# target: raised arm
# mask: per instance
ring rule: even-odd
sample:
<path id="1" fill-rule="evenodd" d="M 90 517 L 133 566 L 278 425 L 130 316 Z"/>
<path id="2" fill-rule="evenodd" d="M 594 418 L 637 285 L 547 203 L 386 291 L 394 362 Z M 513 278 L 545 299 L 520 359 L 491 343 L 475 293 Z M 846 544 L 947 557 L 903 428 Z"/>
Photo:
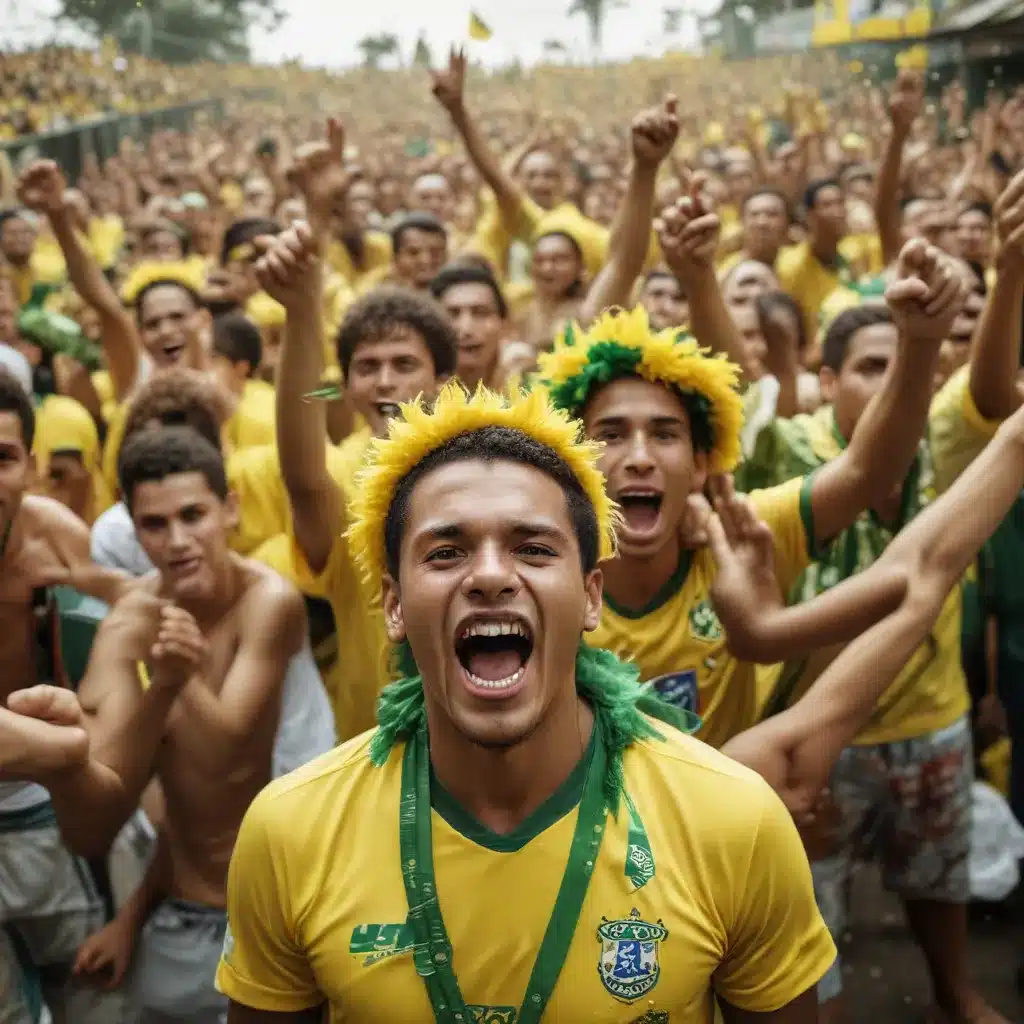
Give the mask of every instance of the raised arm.
<path id="1" fill-rule="evenodd" d="M 994 440 L 945 493 L 896 537 L 876 565 L 806 605 L 808 611 L 832 598 L 835 607 L 855 591 L 868 607 L 871 580 L 888 589 L 894 580 L 905 579 L 905 593 L 894 610 L 848 645 L 795 705 L 731 740 L 723 750 L 763 775 L 795 814 L 810 811 L 838 756 L 863 726 L 879 699 L 926 636 L 949 593 L 1016 500 L 1024 484 L 1024 410 L 1020 410 L 1000 428 Z M 782 613 L 799 618 L 801 605 Z M 856 601 L 846 605 L 856 610 Z"/>
<path id="2" fill-rule="evenodd" d="M 262 287 L 285 307 L 287 316 L 276 379 L 276 432 L 281 469 L 291 507 L 295 537 L 311 570 L 317 574 L 325 569 L 335 540 L 344 530 L 344 501 L 339 489 L 327 470 L 327 417 L 325 403 L 305 397 L 319 388 L 323 371 L 322 304 L 323 282 L 323 249 L 328 239 L 334 207 L 347 191 L 349 180 L 343 165 L 344 135 L 341 124 L 332 119 L 328 125 L 328 140 L 305 147 L 297 153 L 294 177 L 305 197 L 309 224 L 300 224 L 267 243 L 265 254 L 256 264 L 256 273 Z"/>
<path id="3" fill-rule="evenodd" d="M 470 158 L 481 177 L 493 192 L 504 222 L 513 233 L 518 233 L 525 194 L 491 148 L 479 130 L 475 121 L 466 108 L 464 100 L 466 60 L 465 52 L 461 49 L 451 48 L 447 70 L 431 71 L 432 89 L 435 98 L 447 111 L 457 132 L 462 139 Z"/>
<path id="4" fill-rule="evenodd" d="M 690 183 L 690 193 L 662 212 L 655 225 L 666 263 L 682 285 L 689 301 L 691 331 L 702 345 L 725 354 L 747 373 L 746 360 L 742 340 L 725 304 L 715 271 L 714 262 L 720 239 L 721 227 L 719 218 L 711 209 L 708 199 L 703 194 L 701 176 L 695 176 Z"/>
<path id="5" fill-rule="evenodd" d="M 913 463 L 925 426 L 932 393 L 932 382 L 939 348 L 965 301 L 965 287 L 962 279 L 939 249 L 914 239 L 901 251 L 896 277 L 885 294 L 899 333 L 899 342 L 880 389 L 861 417 L 846 449 L 817 472 L 810 492 L 815 546 L 821 548 L 849 526 L 863 510 L 885 502 L 904 480 Z"/>
<path id="6" fill-rule="evenodd" d="M 900 181 L 903 151 L 922 106 L 924 93 L 922 80 L 917 72 L 905 69 L 899 75 L 889 101 L 890 132 L 884 148 L 875 187 L 874 200 L 874 212 L 882 247 L 883 260 L 887 264 L 897 258 L 901 245 Z"/>
<path id="7" fill-rule="evenodd" d="M 629 170 L 626 192 L 617 212 L 611 235 L 608 260 L 591 287 L 581 309 L 581 321 L 585 326 L 609 306 L 627 306 L 635 282 L 642 270 L 650 239 L 656 179 L 660 165 L 670 153 L 678 135 L 677 98 L 670 94 L 662 108 L 645 112 L 634 120 L 631 130 L 632 160 Z"/>
<path id="8" fill-rule="evenodd" d="M 71 282 L 82 297 L 96 312 L 100 320 L 102 345 L 117 398 L 122 400 L 135 385 L 139 371 L 141 347 L 133 317 L 125 308 L 99 265 L 88 251 L 75 227 L 73 212 L 66 199 L 65 182 L 57 164 L 47 159 L 32 164 L 22 175 L 19 191 L 23 203 L 47 217 L 64 256 Z"/>
<path id="9" fill-rule="evenodd" d="M 1010 182 L 996 203 L 994 212 L 999 244 L 996 280 L 986 302 L 973 340 L 970 369 L 970 393 L 978 412 L 988 420 L 1003 419 L 1012 414 L 1022 402 L 1016 385 L 1021 362 L 1022 318 L 1024 314 L 1024 171 L 1020 171 Z"/>
<path id="10" fill-rule="evenodd" d="M 301 649 L 307 630 L 304 602 L 298 592 L 287 583 L 273 581 L 246 597 L 247 607 L 242 610 L 243 621 L 259 619 L 259 629 L 242 631 L 239 647 L 223 684 L 217 692 L 198 677 L 192 679 L 181 692 L 180 703 L 193 726 L 190 756 L 213 777 L 219 777 L 239 762 L 240 752 L 266 717 L 269 704 L 280 707 L 280 693 L 290 661 Z"/>
<path id="11" fill-rule="evenodd" d="M 167 716 L 178 695 L 205 658 L 205 642 L 195 622 L 189 614 L 142 590 L 134 590 L 118 603 L 100 627 L 79 693 L 91 744 L 91 756 L 85 771 L 68 771 L 46 781 L 61 830 L 72 849 L 86 856 L 104 854 L 121 826 L 133 812 L 152 775 L 157 752 L 164 735 Z M 143 691 L 139 675 L 139 665 L 149 664 L 149 686 Z"/>

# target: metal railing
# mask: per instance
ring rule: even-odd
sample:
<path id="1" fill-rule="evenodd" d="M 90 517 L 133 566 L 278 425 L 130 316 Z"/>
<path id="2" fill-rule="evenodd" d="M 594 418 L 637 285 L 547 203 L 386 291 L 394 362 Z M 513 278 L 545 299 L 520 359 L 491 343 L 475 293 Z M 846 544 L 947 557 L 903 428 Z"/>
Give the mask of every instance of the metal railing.
<path id="1" fill-rule="evenodd" d="M 53 159 L 60 165 L 70 182 L 76 181 L 82 170 L 86 156 L 92 152 L 101 162 L 117 154 L 123 138 L 143 140 L 155 132 L 168 129 L 180 131 L 189 129 L 199 113 L 204 111 L 212 121 L 220 119 L 224 113 L 224 100 L 219 97 L 186 104 L 129 114 L 110 115 L 75 124 L 67 128 L 17 138 L 0 144 L 0 151 L 5 152 L 16 170 L 26 161 L 41 158 Z"/>

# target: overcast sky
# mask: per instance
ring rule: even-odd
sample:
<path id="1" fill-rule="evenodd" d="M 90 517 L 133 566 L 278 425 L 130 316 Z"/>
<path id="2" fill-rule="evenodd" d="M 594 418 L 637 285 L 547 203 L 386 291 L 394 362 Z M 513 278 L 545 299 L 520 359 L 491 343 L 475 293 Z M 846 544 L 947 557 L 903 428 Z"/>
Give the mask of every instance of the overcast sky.
<path id="1" fill-rule="evenodd" d="M 465 41 L 471 5 L 495 33 L 490 42 L 473 44 L 473 58 L 500 65 L 516 57 L 531 63 L 539 57 L 544 40 L 557 38 L 582 58 L 589 54 L 587 26 L 582 16 L 566 17 L 569 0 L 342 0 L 280 0 L 288 19 L 273 33 L 253 32 L 253 55 L 259 61 L 274 62 L 297 57 L 309 65 L 339 67 L 358 62 L 357 42 L 366 35 L 388 30 L 399 35 L 408 57 L 420 32 L 424 31 L 435 53 L 441 53 L 450 43 Z M 662 9 L 666 6 L 684 6 L 679 0 L 631 0 L 630 7 L 611 11 L 605 27 L 604 55 L 613 58 L 663 52 L 673 41 L 662 36 Z M 0 0 L 0 45 L 23 47 L 53 37 L 49 21 L 57 0 Z M 692 27 L 684 22 L 683 31 L 674 42 L 678 45 L 692 41 Z M 705 11 L 717 5 L 716 0 L 699 0 L 689 5 Z"/>

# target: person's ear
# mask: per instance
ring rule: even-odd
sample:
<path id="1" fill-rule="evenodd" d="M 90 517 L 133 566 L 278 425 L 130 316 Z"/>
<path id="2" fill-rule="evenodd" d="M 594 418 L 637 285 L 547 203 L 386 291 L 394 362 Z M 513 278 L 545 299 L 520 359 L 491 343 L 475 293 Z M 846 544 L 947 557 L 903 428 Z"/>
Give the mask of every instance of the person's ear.
<path id="1" fill-rule="evenodd" d="M 587 632 L 591 632 L 597 629 L 600 623 L 602 605 L 603 583 L 603 572 L 599 569 L 593 569 L 585 578 L 585 603 L 583 629 Z"/>
<path id="2" fill-rule="evenodd" d="M 389 575 L 385 574 L 382 580 L 382 597 L 386 631 L 389 641 L 393 644 L 398 644 L 406 639 L 406 633 L 400 593 L 397 582 Z"/>
<path id="3" fill-rule="evenodd" d="M 824 403 L 832 403 L 835 399 L 837 388 L 838 379 L 834 370 L 830 367 L 822 366 L 819 371 L 819 380 L 822 399 Z"/>

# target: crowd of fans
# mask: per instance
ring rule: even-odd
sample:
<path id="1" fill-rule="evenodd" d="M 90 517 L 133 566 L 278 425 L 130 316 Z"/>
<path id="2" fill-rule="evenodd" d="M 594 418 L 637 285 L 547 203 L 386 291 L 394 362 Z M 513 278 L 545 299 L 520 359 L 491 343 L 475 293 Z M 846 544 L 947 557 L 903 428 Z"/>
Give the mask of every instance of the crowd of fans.
<path id="1" fill-rule="evenodd" d="M 47 160 L 0 168 L 0 391 L 19 381 L 34 406 L 35 493 L 59 502 L 90 531 L 93 561 L 138 578 L 161 564 L 125 502 L 125 473 L 146 431 L 193 427 L 214 445 L 240 506 L 227 534 L 232 549 L 272 568 L 304 594 L 312 649 L 340 740 L 372 726 L 374 693 L 348 686 L 359 590 L 324 592 L 337 549 L 303 524 L 329 476 L 347 499 L 370 438 L 383 435 L 399 403 L 433 392 L 444 377 L 505 391 L 529 383 L 558 338 L 613 306 L 642 307 L 652 329 L 684 330 L 737 364 L 745 414 L 737 487 L 753 491 L 812 473 L 847 451 L 863 409 L 901 362 L 886 291 L 927 264 L 961 285 L 965 299 L 928 371 L 929 429 L 909 474 L 792 583 L 791 600 L 809 600 L 874 562 L 909 518 L 948 488 L 1017 405 L 1024 281 L 1024 94 L 994 95 L 972 112 L 958 81 L 926 94 L 927 75 L 906 69 L 890 82 L 829 52 L 732 64 L 679 56 L 592 68 L 549 67 L 494 75 L 471 67 L 457 50 L 436 70 L 365 71 L 336 76 L 293 68 L 169 68 L 139 58 L 52 49 L 0 57 L 3 138 L 55 129 L 90 118 L 222 94 L 229 97 L 223 122 L 200 115 L 190 130 L 125 141 L 116 155 L 90 159 L 76 182 Z M 841 822 L 815 876 L 820 907 L 837 935 L 845 920 L 837 864 L 874 842 L 926 955 L 942 1020 L 1001 1022 L 966 978 L 967 845 L 975 768 L 1024 823 L 1024 670 L 1019 648 L 1021 528 L 1014 512 L 985 548 L 936 627 L 842 760 L 834 794 Z M 148 916 L 168 891 L 136 862 L 114 868 L 116 897 L 72 947 L 44 963 L 18 959 L 27 979 L 61 959 L 117 993 Z M 302 294 L 316 315 L 298 352 L 295 284 L 282 284 L 289 259 L 302 261 L 308 223 L 323 227 L 323 280 Z M 822 666 L 804 662 L 758 668 L 764 709 L 782 710 L 804 691 Z M 877 766 L 896 751 L 914 784 L 958 758 L 967 761 L 930 810 Z M 167 811 L 147 797 L 130 826 L 136 847 Z M 309 455 L 308 415 L 321 416 L 326 438 Z M 262 100 L 229 98 L 239 84 L 268 90 Z M 20 918 L 2 904 L 0 923 L 16 934 Z M 822 1006 L 836 1003 L 842 981 L 830 977 Z M 208 901 L 223 908 L 226 876 L 219 877 Z"/>

